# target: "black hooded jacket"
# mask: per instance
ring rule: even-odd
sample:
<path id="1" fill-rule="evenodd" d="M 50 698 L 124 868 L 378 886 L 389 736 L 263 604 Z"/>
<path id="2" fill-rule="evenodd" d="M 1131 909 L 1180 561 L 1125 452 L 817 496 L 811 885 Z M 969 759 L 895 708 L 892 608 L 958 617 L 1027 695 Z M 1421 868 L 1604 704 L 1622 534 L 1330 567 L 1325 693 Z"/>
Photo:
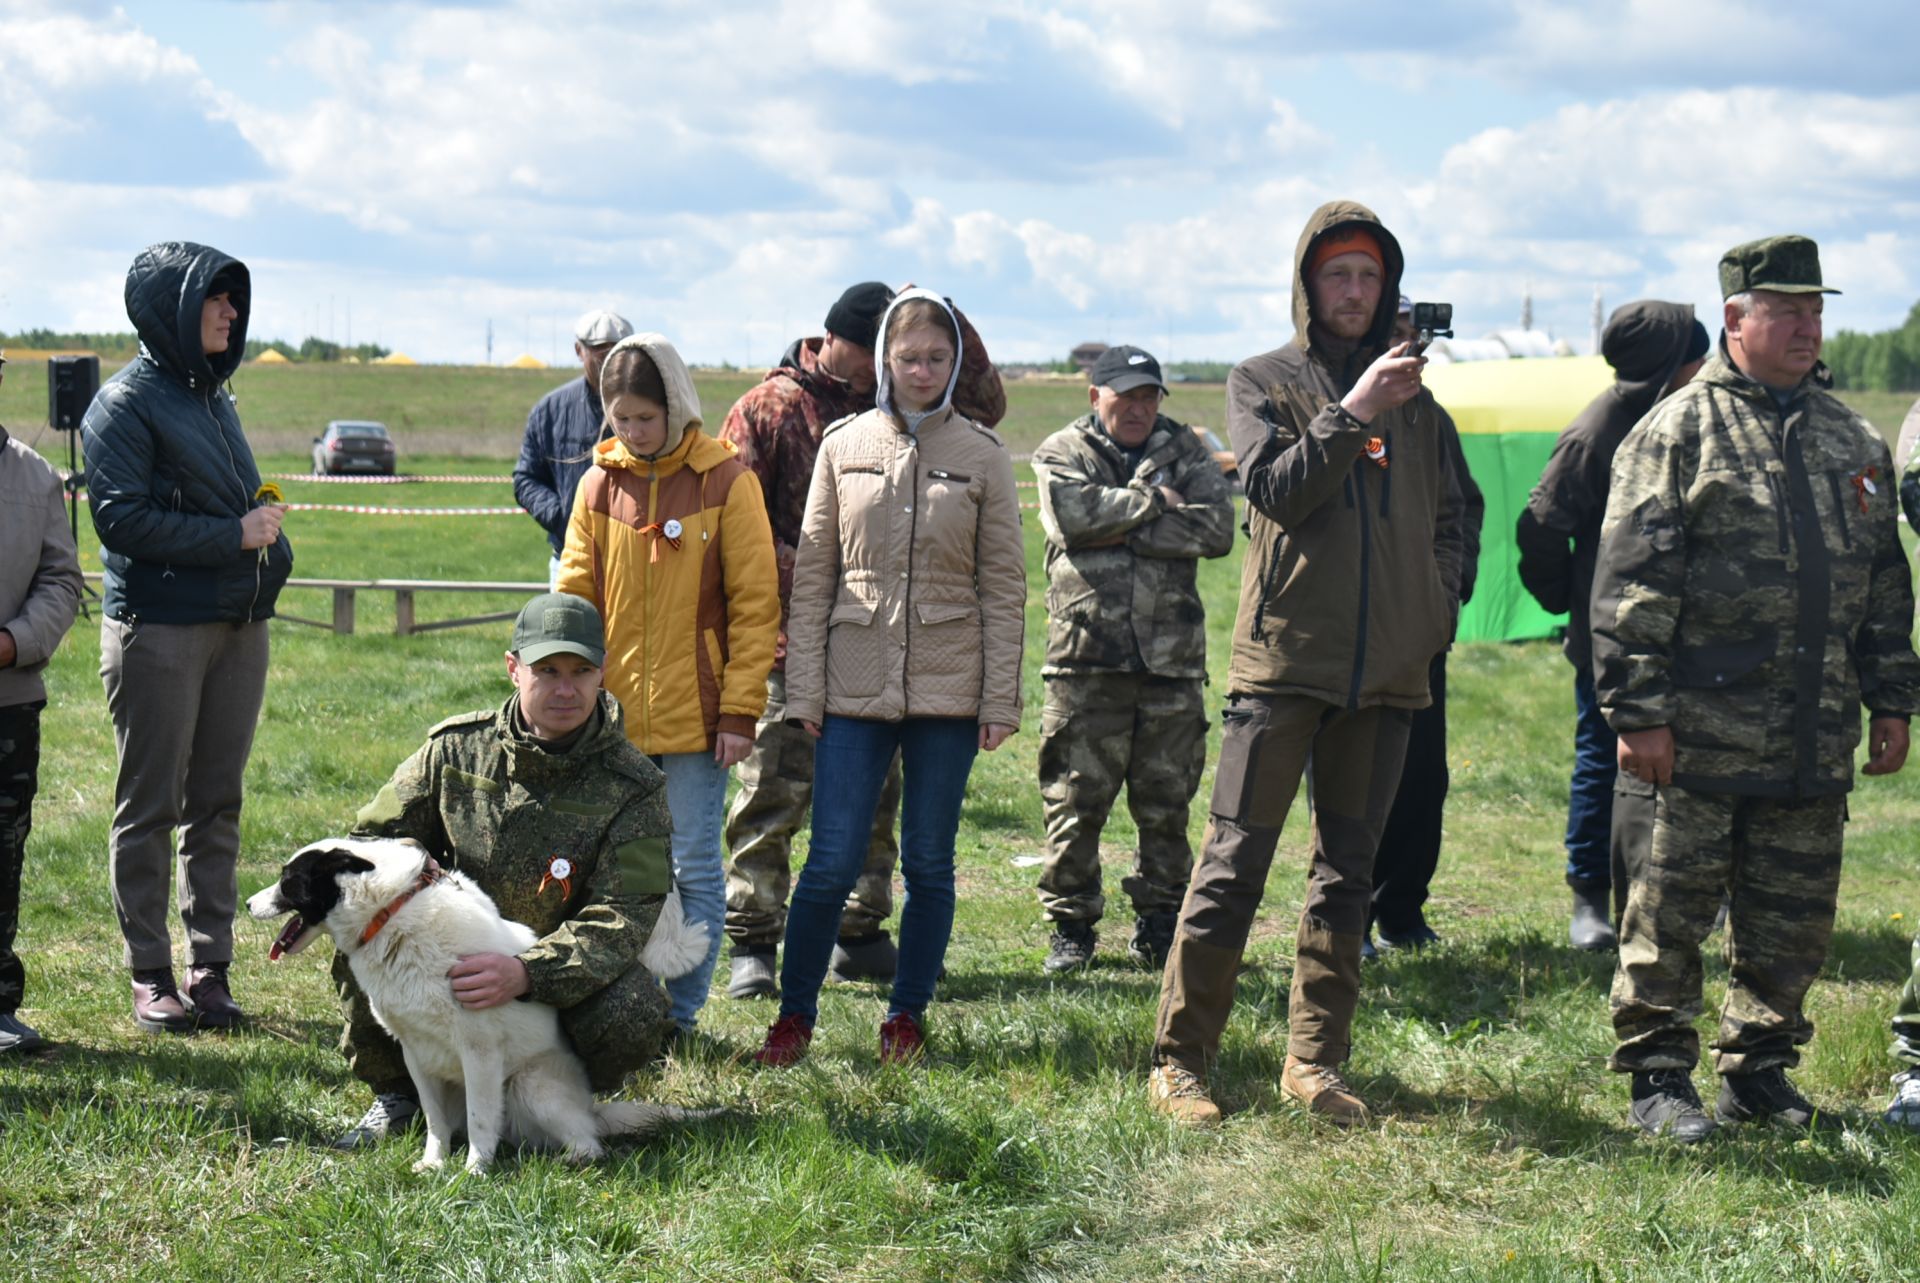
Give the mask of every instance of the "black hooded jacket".
<path id="1" fill-rule="evenodd" d="M 269 618 L 292 566 L 292 551 L 284 533 L 266 550 L 241 549 L 241 520 L 259 501 L 260 477 L 230 394 L 221 387 L 242 362 L 250 309 L 250 277 L 244 264 L 216 250 L 188 242 L 154 244 L 136 257 L 124 286 L 127 312 L 141 340 L 141 353 L 102 387 L 83 420 L 88 499 L 103 552 L 105 614 L 120 621 L 176 624 L 255 621 Z M 237 311 L 226 351 L 210 356 L 203 352 L 201 310 L 217 276 Z"/>
<path id="2" fill-rule="evenodd" d="M 1602 352 L 1618 380 L 1599 395 L 1561 432 L 1541 477 L 1517 521 L 1518 572 L 1524 586 L 1547 612 L 1570 614 L 1564 642 L 1565 656 L 1581 672 L 1591 665 L 1589 606 L 1602 520 L 1607 506 L 1611 463 L 1623 438 L 1656 404 L 1682 362 L 1693 330 L 1694 312 L 1692 305 L 1646 300 L 1624 305 L 1615 311 L 1602 335 Z"/>

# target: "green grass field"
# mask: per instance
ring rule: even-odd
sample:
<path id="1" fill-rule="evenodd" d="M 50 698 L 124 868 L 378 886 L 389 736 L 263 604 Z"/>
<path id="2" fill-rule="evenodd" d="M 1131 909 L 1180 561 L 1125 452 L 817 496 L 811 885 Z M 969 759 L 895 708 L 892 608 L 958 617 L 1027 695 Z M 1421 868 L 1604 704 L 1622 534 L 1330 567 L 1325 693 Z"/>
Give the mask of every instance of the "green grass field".
<path id="1" fill-rule="evenodd" d="M 1886 1031 L 1920 906 L 1920 766 L 1854 794 L 1838 936 L 1810 1007 L 1819 1029 L 1798 1081 L 1855 1125 L 1836 1136 L 1745 1131 L 1685 1153 L 1640 1139 L 1625 1126 L 1626 1084 L 1605 1070 L 1611 961 L 1569 951 L 1560 843 L 1571 749 L 1568 669 L 1551 644 L 1464 646 L 1452 656 L 1452 797 L 1432 916 L 1445 947 L 1368 968 L 1350 1078 L 1377 1109 L 1376 1125 L 1350 1136 L 1316 1125 L 1278 1097 L 1293 928 L 1304 886 L 1304 819 L 1296 814 L 1274 868 L 1215 1085 L 1232 1117 L 1213 1134 L 1178 1131 L 1148 1111 L 1143 1092 L 1157 979 L 1123 961 L 1128 913 L 1117 907 L 1092 975 L 1060 983 L 1041 978 L 1045 938 L 1032 889 L 1041 818 L 1034 777 L 1041 638 L 1037 523 L 1029 523 L 1028 715 L 1021 735 L 976 766 L 960 838 L 960 913 L 924 1070 L 879 1070 L 873 1044 L 885 994 L 863 986 L 829 986 L 811 1060 L 781 1075 L 742 1066 L 773 1010 L 716 996 L 702 1018 L 717 1044 L 638 1086 L 648 1096 L 731 1111 L 578 1172 L 546 1157 L 506 1160 L 489 1179 L 411 1176 L 417 1140 L 350 1157 L 324 1147 L 367 1103 L 338 1056 L 324 950 L 269 967 L 270 926 L 241 922 L 235 988 L 258 1022 L 235 1037 L 151 1038 L 133 1030 L 105 866 L 114 748 L 98 677 L 97 623 L 83 619 L 55 660 L 19 947 L 29 969 L 26 1017 L 57 1042 L 46 1054 L 0 1063 L 0 1258 L 12 1278 L 86 1280 L 594 1280 L 655 1279 L 1894 1280 L 1920 1271 L 1920 1142 L 1872 1126 L 1887 1087 Z M 279 623 L 265 711 L 249 770 L 242 891 L 250 894 L 300 844 L 339 830 L 440 717 L 503 699 L 506 625 L 395 639 L 389 604 L 363 598 L 355 637 Z M 301 511 L 288 518 L 301 576 L 539 579 L 546 548 L 525 518 L 393 518 Z M 406 468 L 499 473 L 501 485 L 288 486 L 293 501 L 416 506 L 502 504 L 516 425 L 500 407 L 476 423 L 492 459 L 422 451 Z M 1239 552 L 1203 568 L 1213 671 L 1223 675 Z M 1013 440 L 1027 443 L 1074 412 L 1066 390 L 1016 388 Z M 1119 814 L 1107 832 L 1113 890 L 1133 834 Z M 265 471 L 303 471 L 302 439 L 261 459 Z M 325 616 L 318 594 L 287 594 L 294 614 Z M 468 599 L 427 600 L 422 615 L 467 613 Z M 1726 969 L 1708 959 L 1708 1007 L 1719 1001 Z M 362 401 L 326 413 L 399 415 Z M 0 417 L 21 421 L 10 376 Z M 270 398 L 242 384 L 243 414 Z"/>

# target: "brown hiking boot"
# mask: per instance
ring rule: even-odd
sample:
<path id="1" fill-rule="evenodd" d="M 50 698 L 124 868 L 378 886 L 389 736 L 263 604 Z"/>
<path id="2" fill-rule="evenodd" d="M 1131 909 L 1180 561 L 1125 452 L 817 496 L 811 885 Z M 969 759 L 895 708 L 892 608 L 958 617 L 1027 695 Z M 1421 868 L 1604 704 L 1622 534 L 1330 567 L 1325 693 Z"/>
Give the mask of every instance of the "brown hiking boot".
<path id="1" fill-rule="evenodd" d="M 1369 1119 L 1369 1112 L 1365 1104 L 1344 1081 L 1336 1067 L 1302 1060 L 1289 1054 L 1284 1065 L 1281 1082 L 1282 1093 L 1298 1101 L 1310 1111 L 1343 1128 L 1364 1125 Z"/>
<path id="2" fill-rule="evenodd" d="M 247 1016 L 232 998 L 228 980 L 228 964 L 218 963 L 190 967 L 187 995 L 199 1027 L 216 1030 L 228 1030 L 243 1024 Z"/>
<path id="3" fill-rule="evenodd" d="M 137 1027 L 146 1032 L 192 1033 L 196 1026 L 194 1016 L 182 1000 L 170 966 L 147 970 L 137 970 L 132 973 L 132 998 L 133 1014 Z"/>
<path id="4" fill-rule="evenodd" d="M 1221 1121 L 1222 1111 L 1211 1099 L 1203 1080 L 1185 1067 L 1169 1062 L 1154 1067 L 1149 1077 L 1148 1090 L 1150 1103 L 1154 1110 L 1178 1122 L 1192 1126 L 1210 1126 Z"/>

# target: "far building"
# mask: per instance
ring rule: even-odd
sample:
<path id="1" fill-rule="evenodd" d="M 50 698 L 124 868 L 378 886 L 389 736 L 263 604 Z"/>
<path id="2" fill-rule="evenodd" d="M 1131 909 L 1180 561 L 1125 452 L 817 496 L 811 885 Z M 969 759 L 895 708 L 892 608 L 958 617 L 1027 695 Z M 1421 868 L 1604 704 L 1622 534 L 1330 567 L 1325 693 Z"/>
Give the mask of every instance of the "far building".
<path id="1" fill-rule="evenodd" d="M 1070 360 L 1084 373 L 1088 373 L 1099 359 L 1108 349 L 1108 344 L 1096 341 L 1088 341 L 1074 347 L 1070 354 Z"/>

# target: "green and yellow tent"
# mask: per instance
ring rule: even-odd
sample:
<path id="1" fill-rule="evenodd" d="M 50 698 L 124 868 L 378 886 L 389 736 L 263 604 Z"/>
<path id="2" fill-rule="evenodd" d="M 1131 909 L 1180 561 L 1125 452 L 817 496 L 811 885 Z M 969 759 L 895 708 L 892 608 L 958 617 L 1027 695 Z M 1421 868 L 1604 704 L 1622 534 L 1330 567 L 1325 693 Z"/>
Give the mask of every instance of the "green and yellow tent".
<path id="1" fill-rule="evenodd" d="M 1470 471 L 1486 498 L 1486 512 L 1475 592 L 1461 619 L 1458 640 L 1517 640 L 1546 637 L 1565 624 L 1566 616 L 1545 613 L 1519 582 L 1514 534 L 1516 522 L 1561 430 L 1614 379 L 1610 367 L 1599 356 L 1434 364 L 1425 371 L 1424 382 L 1456 422 Z"/>

